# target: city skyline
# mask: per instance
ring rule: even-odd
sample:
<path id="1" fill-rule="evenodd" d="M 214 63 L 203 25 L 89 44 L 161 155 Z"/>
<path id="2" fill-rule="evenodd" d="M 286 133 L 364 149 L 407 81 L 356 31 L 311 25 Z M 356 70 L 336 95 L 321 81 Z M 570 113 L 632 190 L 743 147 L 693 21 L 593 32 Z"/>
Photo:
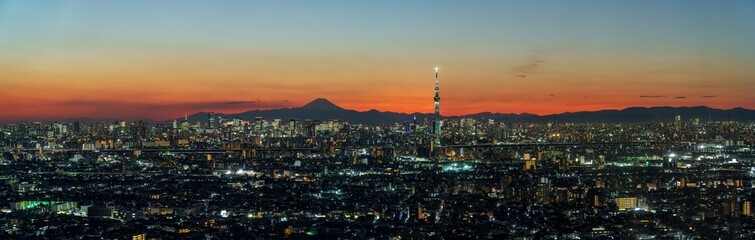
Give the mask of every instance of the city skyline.
<path id="1" fill-rule="evenodd" d="M 431 113 L 432 69 L 438 63 L 444 75 L 443 116 L 486 112 L 546 114 L 658 106 L 707 106 L 720 109 L 755 108 L 752 79 L 755 74 L 755 45 L 751 41 L 755 31 L 746 24 L 755 21 L 755 4 L 743 0 L 718 3 L 702 1 L 558 2 L 543 6 L 524 2 L 477 2 L 470 4 L 448 2 L 400 3 L 350 3 L 338 2 L 304 3 L 264 3 L 234 2 L 233 6 L 200 2 L 120 3 L 87 1 L 73 2 L 28 2 L 10 1 L 0 3 L 0 51 L 0 81 L 8 89 L 0 99 L 0 121 L 61 120 L 78 117 L 101 119 L 172 119 L 201 111 L 235 113 L 251 110 L 299 107 L 312 99 L 324 97 L 347 109 Z"/>
<path id="2" fill-rule="evenodd" d="M 752 239 L 755 232 L 755 72 L 755 0 L 591 0 L 353 1 L 143 0 L 121 1 L 75 0 L 0 0 L 0 105 L 0 239 L 519 239 Z"/>

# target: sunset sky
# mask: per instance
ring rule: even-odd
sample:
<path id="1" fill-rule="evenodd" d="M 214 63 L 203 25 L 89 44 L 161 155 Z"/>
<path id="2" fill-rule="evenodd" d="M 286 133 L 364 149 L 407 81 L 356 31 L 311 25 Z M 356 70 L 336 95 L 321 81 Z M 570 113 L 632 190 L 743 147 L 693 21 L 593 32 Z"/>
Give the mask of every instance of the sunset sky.
<path id="1" fill-rule="evenodd" d="M 297 107 L 322 96 L 347 109 L 405 112 L 433 112 L 434 66 L 440 66 L 441 111 L 445 116 L 484 112 L 545 114 L 602 109 L 620 109 L 633 106 L 691 106 L 704 105 L 717 108 L 755 107 L 755 1 L 668 0 L 628 1 L 186 1 L 0 1 L 0 122 L 35 120 L 63 120 L 77 117 L 166 120 L 201 111 L 232 113 L 255 109 Z"/>

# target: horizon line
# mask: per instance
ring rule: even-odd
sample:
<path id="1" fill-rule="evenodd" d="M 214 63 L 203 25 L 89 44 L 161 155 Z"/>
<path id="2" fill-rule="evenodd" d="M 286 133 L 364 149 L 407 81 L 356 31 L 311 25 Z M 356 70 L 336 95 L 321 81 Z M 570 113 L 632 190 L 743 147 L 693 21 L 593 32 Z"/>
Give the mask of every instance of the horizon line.
<path id="1" fill-rule="evenodd" d="M 456 118 L 485 113 L 507 115 L 532 115 L 540 117 L 565 114 L 576 113 L 598 112 L 603 111 L 621 111 L 633 108 L 642 108 L 646 109 L 655 108 L 688 108 L 703 107 L 711 109 L 728 111 L 736 109 L 742 109 L 751 111 L 755 111 L 755 109 L 749 109 L 741 106 L 729 108 L 717 108 L 705 105 L 690 105 L 680 106 L 658 105 L 656 106 L 631 106 L 623 108 L 609 108 L 597 110 L 566 111 L 557 113 L 541 114 L 522 112 L 517 113 L 513 112 L 498 112 L 486 111 L 471 113 L 460 115 L 439 115 L 445 118 Z M 46 120 L 38 119 L 14 120 L 8 121 L 0 120 L 0 124 L 9 124 L 35 122 L 64 122 L 72 120 L 80 119 L 88 121 L 137 121 L 160 122 L 166 122 L 181 119 L 181 117 L 175 117 L 162 120 L 156 120 L 149 118 L 131 118 L 127 119 L 111 118 L 95 118 L 87 116 L 80 116 L 76 117 L 69 117 L 63 120 L 44 119 Z M 207 111 L 200 111 L 184 115 L 189 116 L 201 113 L 211 113 L 226 115 L 239 115 L 247 112 L 258 111 L 281 110 L 302 108 L 311 103 L 320 100 L 324 100 L 345 111 L 354 111 L 362 113 L 372 111 L 377 111 L 382 113 L 413 114 L 426 114 L 433 115 L 435 112 L 409 112 L 387 111 L 380 110 L 373 108 L 369 110 L 361 111 L 343 108 L 327 99 L 319 97 L 300 106 L 296 107 L 281 108 L 261 109 L 252 109 L 240 112 L 231 113 Z"/>

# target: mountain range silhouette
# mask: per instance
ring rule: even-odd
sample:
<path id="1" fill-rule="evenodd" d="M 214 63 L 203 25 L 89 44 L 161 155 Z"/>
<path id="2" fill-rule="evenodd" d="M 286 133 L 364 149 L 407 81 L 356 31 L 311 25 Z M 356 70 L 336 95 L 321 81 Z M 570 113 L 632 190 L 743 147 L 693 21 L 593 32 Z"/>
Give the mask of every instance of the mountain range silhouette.
<path id="1" fill-rule="evenodd" d="M 610 110 L 569 112 L 557 114 L 539 115 L 524 113 L 520 114 L 508 113 L 496 113 L 486 112 L 457 116 L 444 116 L 444 118 L 459 118 L 492 119 L 499 122 L 514 123 L 530 123 L 563 122 L 581 123 L 588 122 L 622 123 L 658 121 L 673 121 L 678 114 L 685 121 L 690 119 L 697 118 L 701 121 L 724 121 L 728 120 L 745 121 L 755 121 L 755 110 L 741 108 L 725 109 L 717 109 L 704 106 L 686 107 L 667 107 L 632 107 L 620 110 Z M 416 117 L 418 122 L 429 121 L 433 118 L 433 113 L 407 113 L 385 112 L 376 110 L 360 111 L 345 109 L 324 98 L 318 98 L 300 107 L 265 110 L 254 110 L 233 114 L 216 114 L 227 119 L 236 117 L 246 120 L 253 120 L 258 116 L 268 120 L 279 119 L 286 121 L 293 119 L 303 120 L 307 119 L 316 120 L 328 120 L 335 119 L 355 124 L 390 124 L 411 121 Z M 199 122 L 206 123 L 208 119 L 208 112 L 200 112 L 187 116 L 190 123 Z"/>

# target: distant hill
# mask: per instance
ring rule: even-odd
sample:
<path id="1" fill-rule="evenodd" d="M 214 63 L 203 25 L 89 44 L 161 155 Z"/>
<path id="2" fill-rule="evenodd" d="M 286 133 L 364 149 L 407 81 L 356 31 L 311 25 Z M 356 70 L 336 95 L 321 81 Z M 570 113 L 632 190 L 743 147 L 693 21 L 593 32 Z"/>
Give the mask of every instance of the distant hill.
<path id="1" fill-rule="evenodd" d="M 264 110 L 255 110 L 234 114 L 216 114 L 225 118 L 237 117 L 247 120 L 253 120 L 257 117 L 262 117 L 266 119 L 280 119 L 284 120 L 293 119 L 306 120 L 304 119 L 321 120 L 325 120 L 336 119 L 352 123 L 373 124 L 387 124 L 411 120 L 415 114 L 409 114 L 389 112 L 381 112 L 376 110 L 372 110 L 363 112 L 345 109 L 323 98 L 319 98 L 301 107 L 295 108 L 291 108 Z M 194 123 L 198 121 L 206 123 L 208 119 L 208 112 L 201 112 L 187 116 L 190 122 Z M 433 114 L 417 113 L 417 120 L 432 117 Z"/>
<path id="2" fill-rule="evenodd" d="M 567 122 L 579 123 L 588 122 L 622 123 L 656 121 L 672 121 L 676 115 L 680 115 L 684 120 L 698 118 L 702 121 L 712 120 L 717 121 L 724 120 L 755 121 L 755 110 L 736 108 L 727 110 L 710 108 L 703 106 L 695 107 L 633 107 L 620 110 L 609 110 L 574 112 L 546 115 L 538 115 L 525 113 L 521 114 L 510 114 L 485 112 L 460 116 L 446 116 L 446 118 L 458 118 L 493 119 L 500 122 L 522 123 Z M 415 117 L 420 122 L 433 119 L 433 114 L 427 113 L 400 113 L 371 110 L 363 112 L 345 109 L 323 98 L 318 98 L 301 107 L 266 110 L 255 110 L 234 114 L 216 114 L 225 118 L 232 118 L 237 117 L 247 120 L 253 120 L 257 117 L 262 117 L 266 119 L 300 119 L 325 120 L 336 119 L 350 123 L 371 124 L 390 124 L 410 121 Z M 208 112 L 200 112 L 188 116 L 189 121 L 206 123 L 208 119 Z"/>

